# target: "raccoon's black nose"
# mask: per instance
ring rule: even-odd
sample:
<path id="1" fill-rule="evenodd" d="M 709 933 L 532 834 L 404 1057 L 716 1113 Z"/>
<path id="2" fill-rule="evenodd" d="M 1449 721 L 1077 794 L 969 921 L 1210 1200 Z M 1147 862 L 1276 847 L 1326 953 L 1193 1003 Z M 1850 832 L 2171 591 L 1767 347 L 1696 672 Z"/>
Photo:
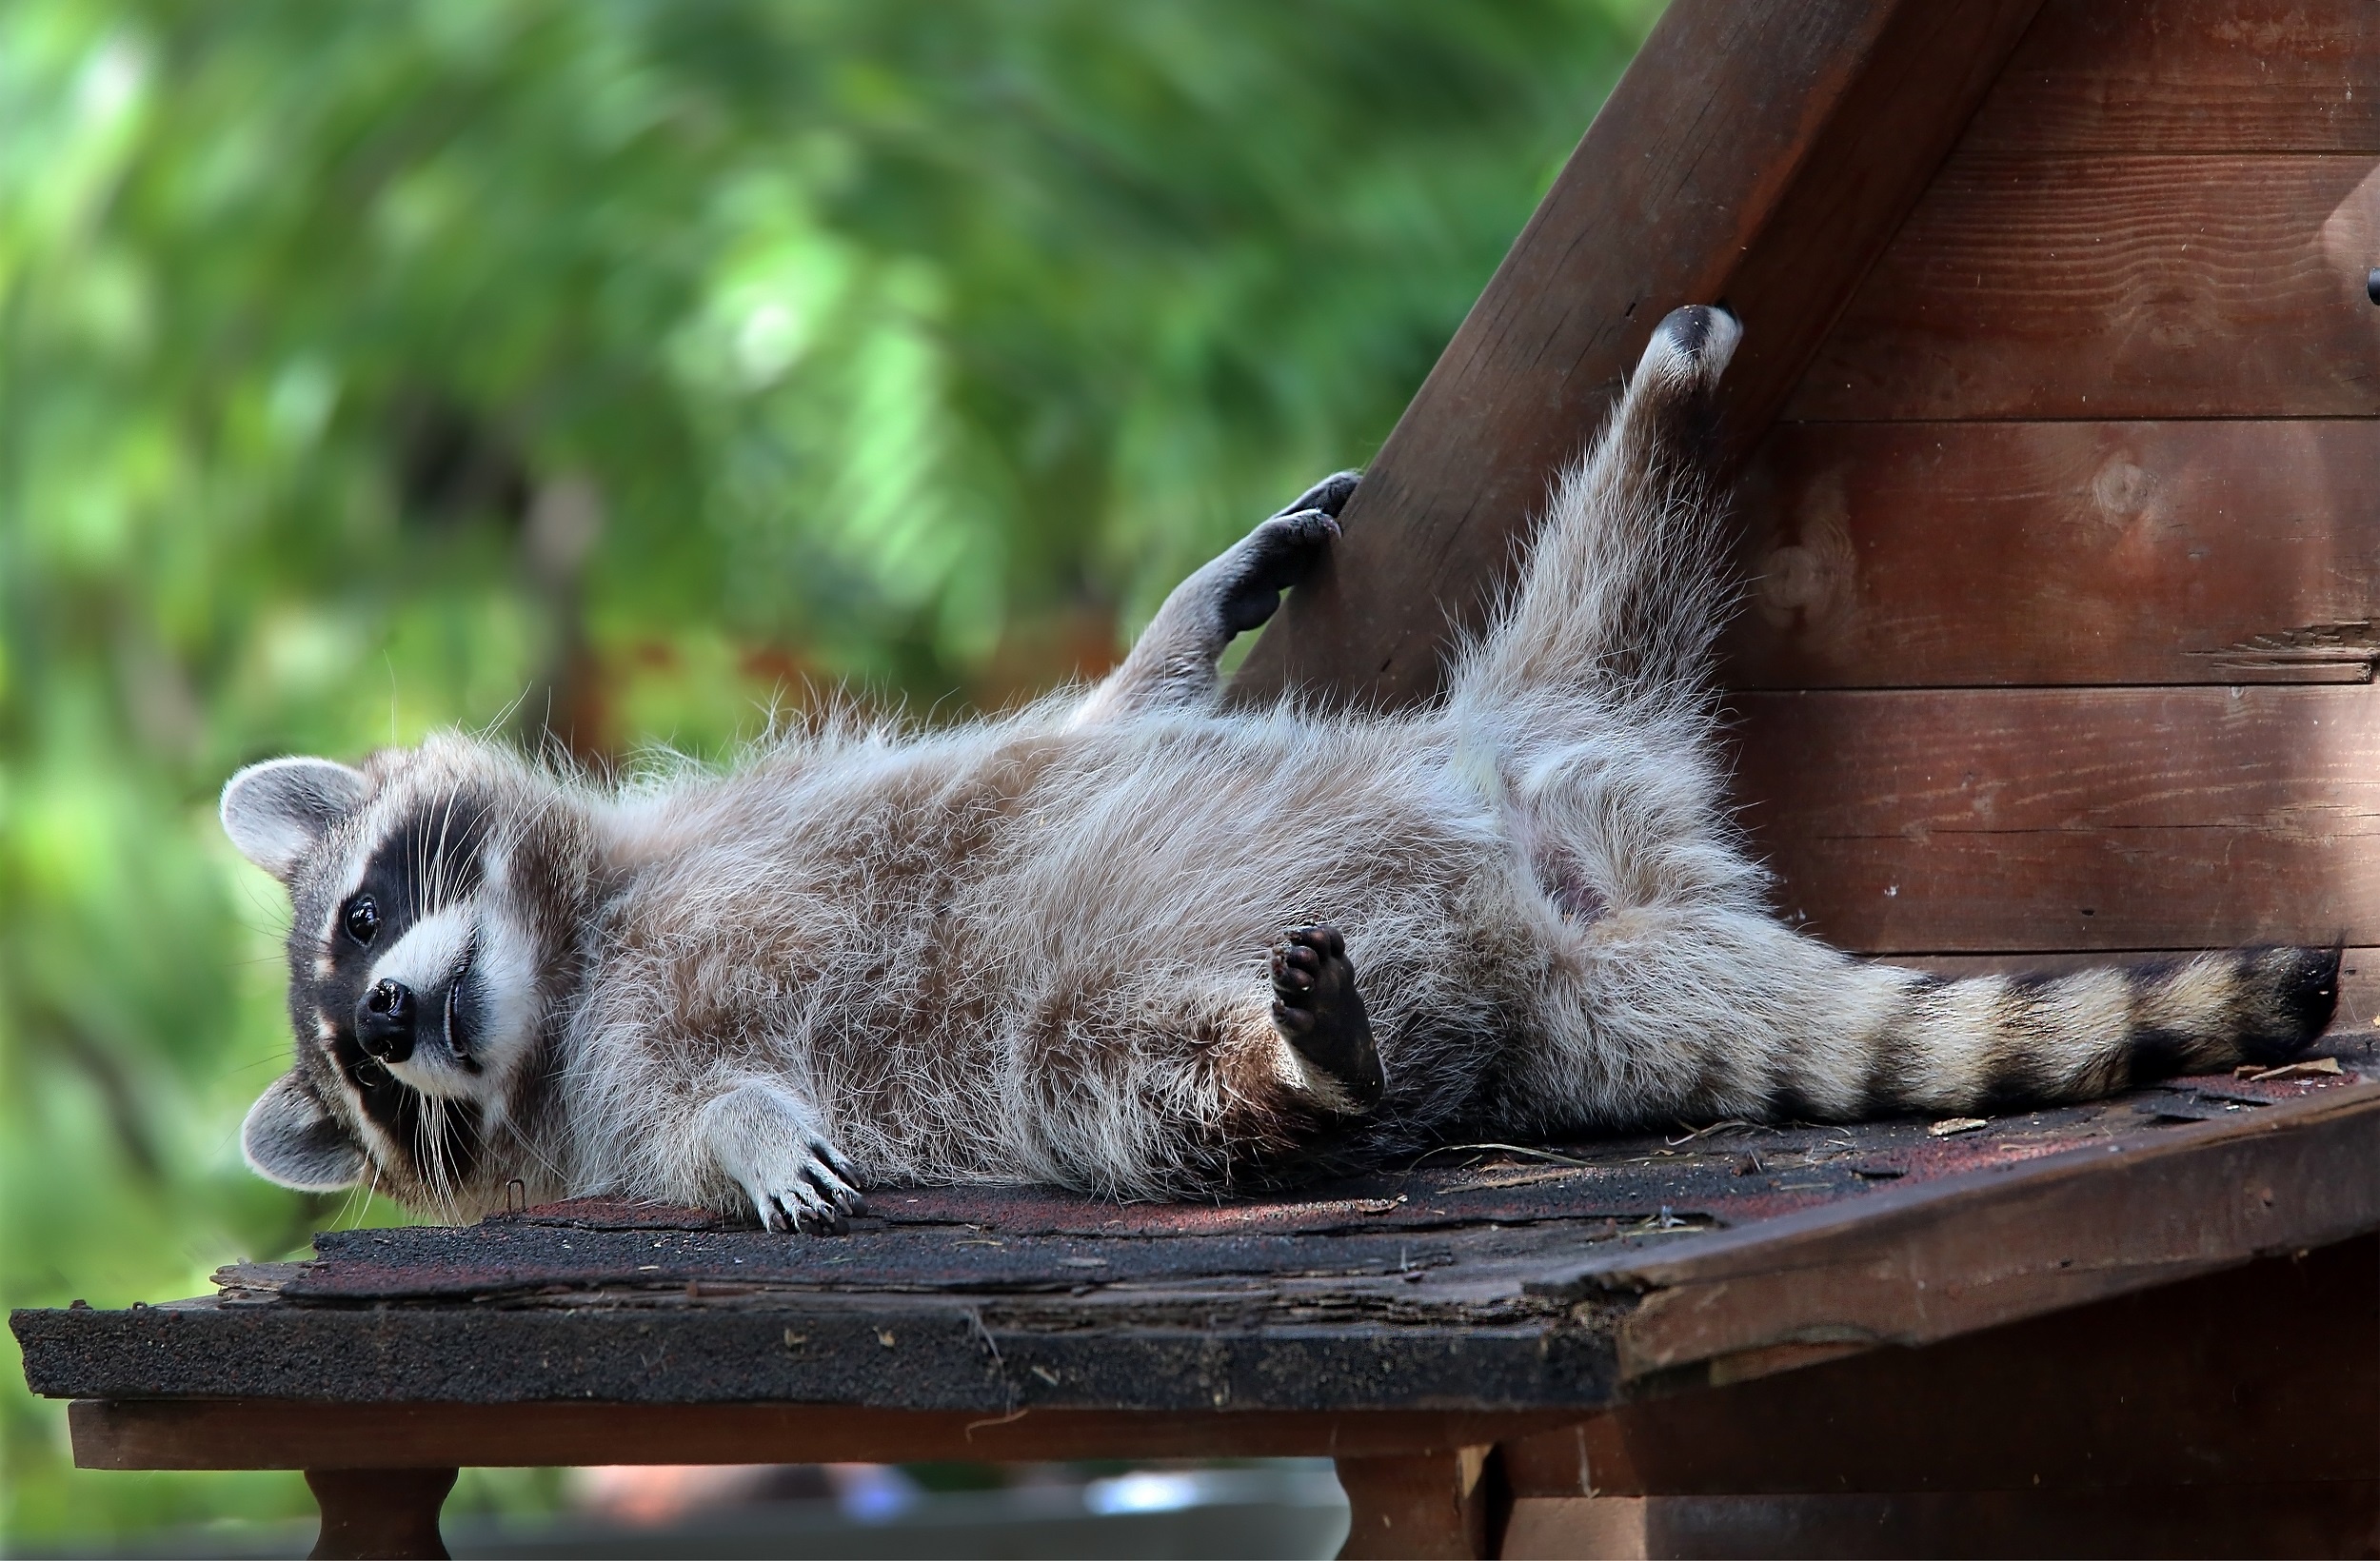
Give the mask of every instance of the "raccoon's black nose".
<path id="1" fill-rule="evenodd" d="M 416 1010 L 415 998 L 410 989 L 394 979 L 383 979 L 368 989 L 357 1004 L 355 1018 L 358 1041 L 369 1055 L 387 1061 L 400 1062 L 408 1058 L 413 1049 Z"/>

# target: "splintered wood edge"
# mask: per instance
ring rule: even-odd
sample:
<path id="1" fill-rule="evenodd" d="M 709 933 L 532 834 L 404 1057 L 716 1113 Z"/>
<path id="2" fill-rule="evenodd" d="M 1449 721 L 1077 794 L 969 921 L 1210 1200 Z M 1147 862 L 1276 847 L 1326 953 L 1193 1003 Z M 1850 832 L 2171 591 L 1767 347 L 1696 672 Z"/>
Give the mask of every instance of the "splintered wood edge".
<path id="1" fill-rule="evenodd" d="M 2356 1083 L 2258 1111 L 2243 1120 L 2159 1128 L 2153 1137 L 2092 1145 L 1884 1192 L 1680 1242 L 1653 1262 L 1636 1254 L 1612 1254 L 1528 1285 L 1532 1293 L 1582 1297 L 1616 1290 L 1644 1297 L 1618 1328 L 1619 1374 L 1632 1393 L 1667 1392 L 1757 1376 L 1876 1345 L 1918 1345 L 2277 1255 L 2324 1246 L 2380 1228 L 2380 1180 L 2369 1173 L 2380 1152 L 2380 1085 Z"/>

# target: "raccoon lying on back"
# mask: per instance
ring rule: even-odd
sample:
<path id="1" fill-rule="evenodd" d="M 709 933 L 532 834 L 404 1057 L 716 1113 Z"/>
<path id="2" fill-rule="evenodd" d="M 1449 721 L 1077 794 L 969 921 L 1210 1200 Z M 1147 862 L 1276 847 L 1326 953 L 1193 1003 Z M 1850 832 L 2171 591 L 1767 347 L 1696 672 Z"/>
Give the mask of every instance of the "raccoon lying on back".
<path id="1" fill-rule="evenodd" d="M 1511 1139 L 1673 1119 L 1955 1112 L 2093 1097 L 2161 1073 L 2289 1057 L 2325 1028 L 2336 999 L 2337 954 L 2287 948 L 2056 977 L 1948 981 L 1849 958 L 1779 923 L 1763 906 L 1764 879 L 1729 824 L 1706 667 L 1724 602 L 1717 517 L 1696 445 L 1739 326 L 1723 311 L 1687 307 L 1664 320 L 1592 454 L 1563 479 L 1517 588 L 1430 706 L 1398 716 L 1219 709 L 1217 658 L 1336 537 L 1352 473 L 1324 482 L 1182 584 L 1105 682 L 957 730 L 913 734 L 832 721 L 766 746 L 736 772 L 603 790 L 459 736 L 347 765 L 299 758 L 247 768 L 225 790 L 222 819 L 241 851 L 288 883 L 296 1064 L 250 1110 L 243 1143 L 254 1169 L 293 1188 L 377 1187 L 454 1218 L 487 1211 L 519 1177 L 532 1199 L 602 1193 L 753 1211 L 772 1229 L 840 1230 L 869 1183 L 1038 1180 L 1134 1198 L 1204 1195 L 1470 1136 Z"/>

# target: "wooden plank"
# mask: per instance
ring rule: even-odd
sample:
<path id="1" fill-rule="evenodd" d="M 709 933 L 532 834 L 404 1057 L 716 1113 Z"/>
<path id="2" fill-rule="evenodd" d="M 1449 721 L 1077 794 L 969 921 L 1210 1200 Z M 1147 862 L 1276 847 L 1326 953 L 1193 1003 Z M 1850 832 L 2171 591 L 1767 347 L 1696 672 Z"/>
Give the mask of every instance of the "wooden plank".
<path id="1" fill-rule="evenodd" d="M 2096 1491 L 1676 1497 L 1532 1497 L 1514 1502 L 1502 1555 L 1512 1558 L 1694 1557 L 1850 1558 L 2072 1556 L 2137 1557 L 2290 1557 L 2367 1555 L 2380 1513 L 2380 1483 L 2311 1481 L 2256 1487 L 2191 1486 Z"/>
<path id="2" fill-rule="evenodd" d="M 1966 149 L 2143 152 L 2380 151 L 2380 8 L 2355 0 L 2049 0 L 1974 119 L 1961 147 Z"/>
<path id="3" fill-rule="evenodd" d="M 2380 1180 L 2368 1173 L 2380 1152 L 2380 1085 L 2356 1084 L 2225 1121 L 2172 1126 L 2151 1142 L 2085 1147 L 1699 1237 L 1668 1259 L 1595 1256 L 1531 1285 L 1545 1295 L 1585 1295 L 1615 1289 L 1645 1296 L 1620 1326 L 1620 1370 L 1641 1394 L 1745 1381 L 1807 1362 L 1811 1351 L 1922 1344 L 2233 1267 L 2258 1255 L 2327 1246 L 2380 1229 Z"/>
<path id="4" fill-rule="evenodd" d="M 1589 436 L 1658 318 L 1676 305 L 1724 299 L 1744 317 L 1749 334 L 1726 385 L 1732 415 L 1745 430 L 1763 429 L 1853 287 L 1906 213 L 2030 20 L 2039 0 L 1807 0 L 1792 6 L 1743 6 L 1732 0 L 1675 0 L 1381 450 L 1343 518 L 1348 532 L 1322 579 L 1292 596 L 1233 682 L 1235 698 L 1266 701 L 1291 688 L 1397 704 L 1433 690 L 1450 624 L 1477 623 L 1553 473 Z"/>
<path id="5" fill-rule="evenodd" d="M 1388 1457 L 1442 1453 L 1548 1430 L 1567 1417 L 1562 1413 L 1475 1413 L 1428 1412 L 1149 1413 L 1033 1410 L 1008 1416 L 799 1404 L 441 1403 L 374 1404 L 241 1398 L 183 1400 L 79 1400 L 69 1407 L 76 1466 L 98 1469 L 378 1469 L 851 1461 L 1036 1461 L 1118 1457 L 1311 1456 Z"/>
<path id="6" fill-rule="evenodd" d="M 2368 681 L 2380 640 L 2380 421 L 2308 420 L 2285 422 L 1779 424 L 1750 464 L 1738 502 L 1750 599 L 1727 641 L 1729 682 L 1752 688 Z"/>
<path id="7" fill-rule="evenodd" d="M 1741 695 L 1739 791 L 1755 843 L 1779 872 L 1778 904 L 1790 919 L 1847 948 L 1869 953 L 1964 953 L 2211 947 L 2249 943 L 2380 943 L 2380 700 L 2367 687 L 1821 692 Z"/>
<path id="8" fill-rule="evenodd" d="M 1936 1491 L 2380 1480 L 2380 1240 L 2368 1236 L 2304 1255 L 2290 1255 L 1915 1349 L 1888 1349 L 1735 1385 L 1628 1405 L 1575 1427 L 1505 1446 L 1502 1463 L 1514 1495 L 1646 1495 Z"/>
<path id="9" fill-rule="evenodd" d="M 2380 160 L 2370 156 L 2038 156 L 1962 152 L 1946 165 L 1817 352 L 1784 415 L 1800 420 L 2380 416 L 2380 312 L 2366 295 L 2367 271 L 2380 261 Z"/>

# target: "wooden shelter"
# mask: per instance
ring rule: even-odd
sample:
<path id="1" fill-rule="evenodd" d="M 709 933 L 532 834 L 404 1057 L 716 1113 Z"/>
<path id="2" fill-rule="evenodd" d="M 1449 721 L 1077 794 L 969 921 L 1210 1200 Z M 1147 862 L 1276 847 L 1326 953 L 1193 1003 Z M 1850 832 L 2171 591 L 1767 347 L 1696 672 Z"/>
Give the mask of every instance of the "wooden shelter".
<path id="1" fill-rule="evenodd" d="M 1257 697 L 1294 684 L 1389 703 L 1427 694 L 1449 622 L 1477 619 L 1553 470 L 1585 440 L 1656 319 L 1680 302 L 1725 301 L 1748 327 L 1724 390 L 1741 486 L 1749 607 L 1727 647 L 1747 819 L 1779 871 L 1785 908 L 1841 946 L 1955 968 L 2277 940 L 2350 943 L 2344 1014 L 2320 1069 L 2263 1079 L 2188 1079 L 2138 1097 L 1937 1136 L 1920 1122 L 1658 1137 L 1421 1170 L 1286 1202 L 1151 1212 L 1030 1195 L 900 1194 L 832 1252 L 662 1211 L 561 1207 L 469 1229 L 325 1236 L 315 1264 L 228 1271 L 222 1295 L 160 1308 L 16 1314 L 35 1390 L 73 1399 L 77 1457 L 98 1467 L 306 1467 L 326 1505 L 322 1554 L 437 1553 L 436 1509 L 456 1464 L 1330 1452 L 1355 1503 L 1348 1554 L 2369 1553 L 2380 1534 L 2380 1066 L 2368 1058 L 2380 928 L 2380 706 L 2370 690 L 2380 559 L 2380 5 L 2342 0 L 1676 0 L 1366 476 L 1328 580 L 1293 599 L 1239 676 Z"/>

